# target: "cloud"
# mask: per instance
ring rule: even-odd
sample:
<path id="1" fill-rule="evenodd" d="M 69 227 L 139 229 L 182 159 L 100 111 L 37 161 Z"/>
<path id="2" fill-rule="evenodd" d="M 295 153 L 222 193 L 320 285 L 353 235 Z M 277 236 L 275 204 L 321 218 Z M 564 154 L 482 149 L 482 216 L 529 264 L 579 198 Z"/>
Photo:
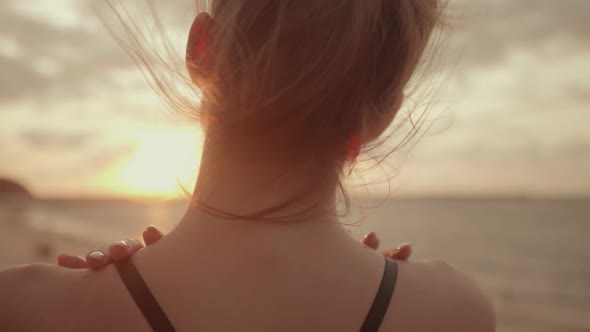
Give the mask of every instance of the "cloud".
<path id="1" fill-rule="evenodd" d="M 112 75 L 119 70 L 125 71 L 134 66 L 131 60 L 108 35 L 96 16 L 93 5 L 83 2 L 69 2 L 72 11 L 78 14 L 77 24 L 59 25 L 16 9 L 13 1 L 5 1 L 0 6 L 0 30 L 5 32 L 2 36 L 18 46 L 22 53 L 19 57 L 0 56 L 0 100 L 11 100 L 27 97 L 37 98 L 57 95 L 61 97 L 78 96 L 91 93 L 91 82 L 105 81 L 114 87 Z M 590 37 L 587 19 L 590 14 L 590 1 L 580 0 L 523 0 L 519 1 L 453 0 L 449 11 L 451 24 L 449 47 L 451 54 L 464 54 L 459 61 L 454 55 L 449 57 L 450 62 L 460 62 L 461 66 L 479 67 L 505 62 L 510 54 L 519 49 L 543 55 L 543 47 L 555 40 L 569 41 L 562 52 L 567 53 L 590 48 Z M 191 14 L 190 5 L 179 1 L 158 3 L 158 12 L 166 17 Z M 166 24 L 173 21 L 177 29 L 184 20 L 166 20 Z M 173 8 L 185 8 L 184 14 Z"/>
<path id="2" fill-rule="evenodd" d="M 15 139 L 8 140 L 11 144 L 0 148 L 0 155 L 3 159 L 11 162 L 0 164 L 0 174 L 6 174 L 20 178 L 27 179 L 41 184 L 54 183 L 54 188 L 60 188 L 60 182 L 78 182 L 79 187 L 94 177 L 133 155 L 137 149 L 137 144 L 130 142 L 107 142 L 100 138 L 83 133 L 75 134 L 65 134 L 54 132 L 31 131 L 30 133 L 24 133 Z"/>
<path id="3" fill-rule="evenodd" d="M 543 54 L 543 48 L 554 41 L 566 41 L 567 48 L 561 50 L 565 53 L 576 52 L 580 49 L 590 49 L 590 39 L 588 19 L 590 15 L 590 1 L 582 0 L 521 0 L 517 1 L 509 0 L 452 0 L 449 11 L 449 19 L 451 24 L 449 46 L 453 53 L 463 53 L 461 60 L 461 65 L 481 66 L 504 62 L 513 51 L 522 50 Z"/>
<path id="4" fill-rule="evenodd" d="M 21 139 L 27 144 L 33 147 L 42 149 L 51 148 L 69 149 L 76 148 L 82 148 L 92 140 L 97 135 L 87 132 L 73 132 L 53 131 L 34 129 L 36 130 L 24 130 L 20 135 Z"/>
<path id="5" fill-rule="evenodd" d="M 51 80 L 36 72 L 27 64 L 22 61 L 16 59 L 12 59 L 0 56 L 0 71 L 2 74 L 0 77 L 0 100 L 11 100 L 20 98 L 31 94 L 33 95 L 40 91 L 45 91 L 51 87 Z"/>
<path id="6" fill-rule="evenodd" d="M 131 67 L 133 63 L 128 57 L 96 22 L 97 18 L 89 17 L 83 19 L 89 22 L 88 26 L 61 27 L 20 12 L 5 2 L 0 7 L 0 31 L 5 32 L 0 36 L 16 47 L 19 53 L 14 56 L 0 55 L 0 100 L 9 101 L 25 97 L 40 98 L 55 95 L 66 97 L 77 96 L 88 93 L 89 82 L 99 80 L 108 80 L 111 73 Z"/>

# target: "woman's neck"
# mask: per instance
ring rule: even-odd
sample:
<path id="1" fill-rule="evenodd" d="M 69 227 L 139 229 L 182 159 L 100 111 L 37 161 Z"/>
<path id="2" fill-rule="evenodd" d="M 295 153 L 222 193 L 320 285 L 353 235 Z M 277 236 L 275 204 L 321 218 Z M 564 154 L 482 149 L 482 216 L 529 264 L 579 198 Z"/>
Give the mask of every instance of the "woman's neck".
<path id="1" fill-rule="evenodd" d="M 266 220 L 303 220 L 321 215 L 335 214 L 335 197 L 337 185 L 336 175 L 319 174 L 311 161 L 298 164 L 276 160 L 270 155 L 237 147 L 230 147 L 210 142 L 205 145 L 198 179 L 196 184 L 189 214 L 194 213 L 194 209 L 211 212 L 217 211 L 230 216 L 240 216 L 245 218 L 256 215 Z M 260 215 L 264 211 L 269 212 Z"/>
<path id="2" fill-rule="evenodd" d="M 301 254 L 313 252 L 336 252 L 338 245 L 351 240 L 348 234 L 339 223 L 335 211 L 335 189 L 305 176 L 305 173 L 290 172 L 280 168 L 274 163 L 258 159 L 245 160 L 240 158 L 240 153 L 235 153 L 211 146 L 205 146 L 199 178 L 196 185 L 194 201 L 179 224 L 163 241 L 162 248 L 166 247 L 167 252 L 185 253 L 188 260 L 191 254 L 199 253 L 206 256 L 214 252 L 216 256 L 231 257 L 244 254 L 236 252 L 245 250 L 259 257 L 282 257 L 295 249 Z M 244 218 L 228 218 L 203 208 L 201 203 L 232 215 L 247 215 L 279 205 L 303 192 L 307 194 L 298 198 L 296 202 L 272 213 L 259 220 Z M 303 216 L 300 211 L 307 211 Z"/>

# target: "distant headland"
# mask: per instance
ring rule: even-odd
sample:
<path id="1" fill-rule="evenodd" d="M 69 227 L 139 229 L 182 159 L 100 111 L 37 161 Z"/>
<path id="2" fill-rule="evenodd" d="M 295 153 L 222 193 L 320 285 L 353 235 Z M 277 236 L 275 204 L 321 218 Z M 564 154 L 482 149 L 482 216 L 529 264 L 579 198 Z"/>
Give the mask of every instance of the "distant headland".
<path id="1" fill-rule="evenodd" d="M 25 199 L 26 200 L 32 199 L 34 198 L 31 192 L 23 185 L 11 180 L 3 178 L 0 178 L 0 201 L 11 200 L 16 199 L 21 200 Z"/>

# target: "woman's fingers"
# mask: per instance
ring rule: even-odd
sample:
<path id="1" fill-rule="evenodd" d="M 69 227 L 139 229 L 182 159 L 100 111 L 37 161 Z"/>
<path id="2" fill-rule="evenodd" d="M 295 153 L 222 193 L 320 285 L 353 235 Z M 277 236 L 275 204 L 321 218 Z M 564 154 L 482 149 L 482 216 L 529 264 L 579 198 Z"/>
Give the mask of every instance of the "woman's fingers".
<path id="1" fill-rule="evenodd" d="M 411 255 L 412 252 L 412 248 L 410 244 L 404 244 L 394 249 L 389 249 L 384 251 L 383 254 L 387 257 L 396 260 L 404 261 L 408 260 Z"/>
<path id="2" fill-rule="evenodd" d="M 84 269 L 89 267 L 85 259 L 79 256 L 64 255 L 60 255 L 57 260 L 58 266 L 71 269 Z"/>
<path id="3" fill-rule="evenodd" d="M 135 253 L 144 247 L 142 243 L 138 240 L 132 239 L 126 239 L 111 244 L 109 245 L 108 252 L 111 257 L 112 261 L 116 262 L 125 260 L 131 257 Z"/>
<path id="4" fill-rule="evenodd" d="M 397 260 L 404 261 L 408 260 L 412 253 L 412 249 L 410 244 L 404 244 L 396 248 L 383 251 L 383 254 L 387 257 L 391 259 Z M 362 242 L 364 244 L 368 247 L 377 250 L 380 244 L 380 240 L 373 231 L 365 236 Z"/>
<path id="5" fill-rule="evenodd" d="M 373 231 L 365 236 L 362 242 L 364 244 L 370 248 L 377 250 L 380 244 L 380 241 L 377 236 Z"/>
<path id="6" fill-rule="evenodd" d="M 144 241 L 147 246 L 151 245 L 160 240 L 164 235 L 162 232 L 158 230 L 156 226 L 150 225 L 143 233 L 143 237 Z"/>
<path id="7" fill-rule="evenodd" d="M 65 255 L 58 256 L 58 265 L 66 268 L 77 269 L 89 268 L 94 269 L 100 269 L 105 267 L 114 262 L 121 261 L 129 258 L 145 246 L 140 241 L 133 239 L 127 239 L 110 244 L 106 244 L 94 249 L 87 254 L 85 259 L 79 256 Z M 143 233 L 143 237 L 146 245 L 150 245 L 160 240 L 165 235 L 154 226 L 149 226 Z"/>
<path id="8" fill-rule="evenodd" d="M 86 256 L 86 261 L 89 268 L 95 269 L 99 269 L 104 267 L 108 265 L 112 262 L 109 252 L 109 245 L 103 245 L 97 248 L 96 248 L 89 252 Z"/>

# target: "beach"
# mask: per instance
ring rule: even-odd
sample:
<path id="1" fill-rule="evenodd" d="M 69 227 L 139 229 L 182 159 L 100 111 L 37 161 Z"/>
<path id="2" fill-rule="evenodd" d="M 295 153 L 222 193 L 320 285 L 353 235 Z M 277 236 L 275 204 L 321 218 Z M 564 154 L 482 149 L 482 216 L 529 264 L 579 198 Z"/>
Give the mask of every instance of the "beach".
<path id="1" fill-rule="evenodd" d="M 393 246 L 406 242 L 412 243 L 414 250 L 413 259 L 434 257 L 444 259 L 469 272 L 492 298 L 497 313 L 498 331 L 505 332 L 522 331 L 549 332 L 590 331 L 590 245 L 585 236 L 590 233 L 590 203 L 583 200 L 519 200 L 405 199 L 372 204 L 380 206 L 350 216 L 347 221 L 359 226 L 348 226 L 355 237 L 360 239 L 366 232 L 377 231 L 383 245 Z M 156 224 L 166 232 L 173 228 L 186 206 L 186 202 L 142 203 L 105 201 L 41 201 L 18 207 L 0 208 L 0 268 L 27 263 L 54 263 L 59 253 L 86 254 L 92 247 L 102 243 L 130 237 L 137 238 L 148 224 Z"/>
<path id="2" fill-rule="evenodd" d="M 92 246 L 91 242 L 68 237 L 66 236 L 45 231 L 38 231 L 26 228 L 18 227 L 10 227 L 4 226 L 0 228 L 2 236 L 0 243 L 0 270 L 12 266 L 24 264 L 36 263 L 55 264 L 58 253 L 72 253 L 81 254 L 87 252 Z"/>

